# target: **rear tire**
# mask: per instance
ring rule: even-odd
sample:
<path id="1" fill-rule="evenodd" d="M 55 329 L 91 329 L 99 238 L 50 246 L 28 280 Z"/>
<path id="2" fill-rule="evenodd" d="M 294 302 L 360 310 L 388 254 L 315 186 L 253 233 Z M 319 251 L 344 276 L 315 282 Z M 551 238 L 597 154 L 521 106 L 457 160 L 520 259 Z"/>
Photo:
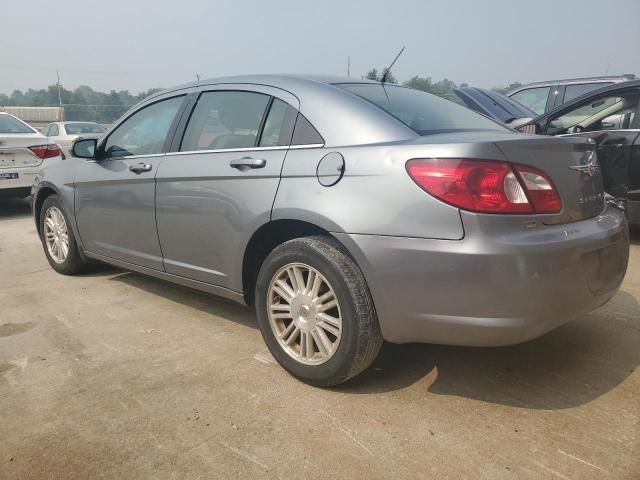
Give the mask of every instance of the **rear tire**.
<path id="1" fill-rule="evenodd" d="M 382 338 L 372 298 L 363 275 L 356 263 L 336 240 L 330 237 L 316 236 L 290 240 L 278 246 L 267 257 L 260 268 L 255 291 L 255 301 L 258 321 L 264 340 L 273 356 L 290 374 L 304 382 L 318 386 L 330 386 L 344 382 L 365 370 L 376 359 L 382 344 Z"/>
<path id="2" fill-rule="evenodd" d="M 73 275 L 86 271 L 88 265 L 81 259 L 71 225 L 63 206 L 58 196 L 54 194 L 49 196 L 44 200 L 40 213 L 39 221 L 41 238 L 46 257 L 52 268 L 57 272 L 66 275 Z"/>

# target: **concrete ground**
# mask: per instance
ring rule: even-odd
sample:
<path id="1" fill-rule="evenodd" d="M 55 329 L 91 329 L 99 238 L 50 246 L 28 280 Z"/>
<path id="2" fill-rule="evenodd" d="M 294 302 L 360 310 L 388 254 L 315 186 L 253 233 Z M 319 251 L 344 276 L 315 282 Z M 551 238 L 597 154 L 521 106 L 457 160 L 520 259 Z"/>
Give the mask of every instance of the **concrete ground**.
<path id="1" fill-rule="evenodd" d="M 265 348 L 251 311 L 212 297 L 136 274 L 106 268 L 97 273 L 76 277 L 59 276 L 47 264 L 26 205 L 18 201 L 0 206 L 0 473 L 1 479 L 75 478 L 335 478 L 632 479 L 640 478 L 640 238 L 636 232 L 628 274 L 619 294 L 608 305 L 535 341 L 509 348 L 479 349 L 425 345 L 385 346 L 374 366 L 356 380 L 338 388 L 323 390 L 300 384 L 275 364 Z"/>

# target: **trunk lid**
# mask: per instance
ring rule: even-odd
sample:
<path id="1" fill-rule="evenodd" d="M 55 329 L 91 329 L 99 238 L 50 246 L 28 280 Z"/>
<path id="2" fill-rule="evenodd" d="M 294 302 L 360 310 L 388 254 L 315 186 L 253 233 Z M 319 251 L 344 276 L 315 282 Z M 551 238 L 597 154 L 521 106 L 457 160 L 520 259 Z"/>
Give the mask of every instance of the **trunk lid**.
<path id="1" fill-rule="evenodd" d="M 591 139 L 518 136 L 511 139 L 501 139 L 494 143 L 502 151 L 508 161 L 512 163 L 532 166 L 545 172 L 553 182 L 562 200 L 562 209 L 559 214 L 543 215 L 543 224 L 557 224 L 573 222 L 597 216 L 604 209 L 604 198 L 602 174 L 598 163 L 595 144 Z"/>
<path id="2" fill-rule="evenodd" d="M 42 160 L 33 153 L 28 147 L 47 144 L 47 138 L 38 133 L 11 134 L 7 133 L 0 133 L 0 169 L 5 168 L 13 168 L 37 166 L 41 164 Z"/>

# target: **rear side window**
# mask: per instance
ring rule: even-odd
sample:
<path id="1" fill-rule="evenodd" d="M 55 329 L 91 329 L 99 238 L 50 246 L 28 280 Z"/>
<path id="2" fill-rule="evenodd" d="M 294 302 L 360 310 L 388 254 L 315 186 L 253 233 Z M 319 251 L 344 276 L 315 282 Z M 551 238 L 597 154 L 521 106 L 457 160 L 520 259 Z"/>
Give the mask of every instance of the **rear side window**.
<path id="1" fill-rule="evenodd" d="M 340 87 L 374 104 L 406 125 L 420 135 L 427 135 L 439 133 L 484 130 L 508 131 L 507 128 L 467 108 L 428 93 L 404 87 L 378 84 L 339 84 Z"/>
<path id="2" fill-rule="evenodd" d="M 316 145 L 325 143 L 323 138 L 308 120 L 299 112 L 296 122 L 291 143 L 293 145 Z"/>
<path id="3" fill-rule="evenodd" d="M 541 87 L 526 89 L 511 95 L 511 98 L 532 110 L 539 115 L 544 114 L 549 94 L 551 87 L 547 86 L 548 87 Z"/>
<path id="4" fill-rule="evenodd" d="M 261 124 L 270 100 L 268 95 L 253 92 L 235 91 L 218 91 L 214 92 L 205 92 L 201 94 L 189 120 L 181 145 L 180 150 L 185 151 L 248 148 L 255 147 Z M 270 140 L 279 142 L 279 133 L 274 130 L 274 136 Z"/>
<path id="5" fill-rule="evenodd" d="M 35 133 L 35 131 L 20 121 L 8 115 L 0 115 L 0 133 L 9 134 L 30 134 Z"/>
<path id="6" fill-rule="evenodd" d="M 58 136 L 59 132 L 59 127 L 56 125 L 52 125 L 50 128 L 48 136 Z"/>
<path id="7" fill-rule="evenodd" d="M 567 84 L 563 101 L 565 103 L 579 96 L 589 92 L 612 84 L 612 82 L 602 82 L 598 83 L 593 83 L 570 85 Z"/>
<path id="8" fill-rule="evenodd" d="M 92 123 L 65 123 L 65 129 L 68 135 L 93 134 L 101 134 L 106 132 L 106 129 L 100 125 Z"/>
<path id="9" fill-rule="evenodd" d="M 278 99 L 274 99 L 265 122 L 262 134 L 260 139 L 259 146 L 263 147 L 274 146 L 287 146 L 290 144 L 297 113 L 296 109 L 284 102 Z"/>
<path id="10" fill-rule="evenodd" d="M 184 100 L 184 95 L 160 101 L 150 105 L 136 112 L 119 125 L 107 139 L 103 148 L 103 158 L 116 158 L 137 155 L 144 155 L 157 154 L 162 152 L 167 135 L 177 113 Z"/>

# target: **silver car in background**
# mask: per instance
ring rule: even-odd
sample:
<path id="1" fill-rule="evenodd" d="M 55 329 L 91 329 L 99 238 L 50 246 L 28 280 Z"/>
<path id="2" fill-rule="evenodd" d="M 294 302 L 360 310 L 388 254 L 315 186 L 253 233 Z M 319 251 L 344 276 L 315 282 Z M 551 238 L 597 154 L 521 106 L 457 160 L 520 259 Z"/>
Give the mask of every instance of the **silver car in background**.
<path id="1" fill-rule="evenodd" d="M 629 243 L 625 215 L 605 202 L 594 142 L 579 138 L 561 139 L 520 134 L 468 109 L 426 93 L 398 86 L 343 78 L 280 76 L 248 76 L 213 80 L 178 87 L 151 96 L 128 112 L 101 140 L 81 140 L 74 145 L 75 158 L 44 170 L 33 189 L 34 216 L 49 264 L 61 274 L 76 274 L 97 260 L 219 295 L 240 303 L 255 305 L 259 326 L 271 353 L 286 370 L 305 382 L 323 386 L 341 383 L 367 368 L 376 357 L 383 340 L 396 343 L 421 342 L 476 346 L 507 345 L 527 341 L 604 304 L 617 292 L 626 271 Z"/>
<path id="2" fill-rule="evenodd" d="M 7 198 L 23 198 L 28 197 L 37 174 L 42 168 L 62 160 L 62 153 L 58 145 L 47 142 L 46 138 L 25 122 L 8 113 L 0 112 L 0 200 Z"/>
<path id="3" fill-rule="evenodd" d="M 98 138 L 104 134 L 107 130 L 104 126 L 94 122 L 74 121 L 63 121 L 51 123 L 42 130 L 43 135 L 47 137 L 48 141 L 59 145 L 67 157 L 72 156 L 71 150 L 74 141 L 79 138 Z"/>

